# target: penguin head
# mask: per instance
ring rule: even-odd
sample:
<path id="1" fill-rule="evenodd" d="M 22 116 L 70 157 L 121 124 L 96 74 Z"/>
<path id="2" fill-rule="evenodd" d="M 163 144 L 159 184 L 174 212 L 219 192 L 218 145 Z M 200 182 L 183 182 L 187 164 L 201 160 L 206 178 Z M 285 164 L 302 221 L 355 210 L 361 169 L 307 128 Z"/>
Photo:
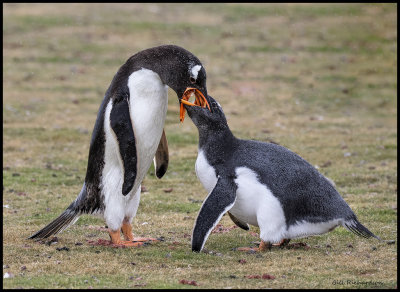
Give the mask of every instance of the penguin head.
<path id="1" fill-rule="evenodd" d="M 199 130 L 205 129 L 203 130 L 222 130 L 228 128 L 227 121 L 221 106 L 215 99 L 210 96 L 207 97 L 210 107 L 211 111 L 206 107 L 198 106 L 194 106 L 184 105 L 187 111 L 189 116 Z"/>
<path id="2" fill-rule="evenodd" d="M 206 72 L 203 65 L 198 58 L 188 51 L 182 48 L 174 46 L 175 48 L 175 53 L 177 57 L 175 64 L 171 64 L 170 70 L 170 74 L 166 77 L 166 84 L 175 91 L 180 101 L 183 97 L 185 92 L 188 88 L 192 88 L 196 89 L 202 93 L 207 98 L 206 76 Z"/>
<path id="3" fill-rule="evenodd" d="M 163 83 L 165 84 L 175 91 L 180 101 L 188 88 L 193 88 L 199 90 L 207 98 L 206 77 L 206 72 L 203 65 L 197 57 L 187 50 L 181 47 L 174 45 L 164 45 L 147 49 L 140 52 L 134 57 L 140 57 L 140 61 L 138 61 L 138 66 L 153 70 L 159 75 Z"/>
<path id="4" fill-rule="evenodd" d="M 162 80 L 164 76 L 164 83 L 176 92 L 179 100 L 181 100 L 184 96 L 185 91 L 189 88 L 193 88 L 201 92 L 205 97 L 207 96 L 206 77 L 206 72 L 203 66 L 199 60 L 194 56 L 189 51 L 187 55 L 181 55 L 180 59 L 175 59 L 176 63 L 172 61 L 169 67 L 170 72 L 160 76 Z"/>

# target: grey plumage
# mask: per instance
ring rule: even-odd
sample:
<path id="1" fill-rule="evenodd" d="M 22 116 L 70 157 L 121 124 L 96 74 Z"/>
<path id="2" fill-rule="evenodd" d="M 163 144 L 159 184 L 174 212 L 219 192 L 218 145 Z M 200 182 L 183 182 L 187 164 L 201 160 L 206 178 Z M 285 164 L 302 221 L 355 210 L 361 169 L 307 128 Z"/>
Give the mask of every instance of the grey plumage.
<path id="1" fill-rule="evenodd" d="M 196 106 L 186 106 L 187 112 L 198 129 L 199 135 L 199 152 L 203 153 L 207 162 L 214 170 L 219 180 L 214 188 L 203 204 L 211 205 L 220 201 L 225 194 L 221 192 L 215 192 L 221 182 L 226 185 L 231 185 L 232 190 L 236 184 L 237 174 L 237 168 L 244 168 L 255 174 L 257 182 L 266 187 L 279 202 L 283 210 L 287 234 L 290 228 L 304 222 L 312 224 L 331 222 L 336 222 L 356 234 L 363 237 L 373 237 L 380 239 L 359 222 L 356 216 L 335 188 L 333 183 L 315 169 L 312 165 L 295 153 L 284 147 L 276 144 L 250 140 L 237 139 L 230 130 L 221 106 L 209 95 L 211 110 Z M 209 230 L 215 223 L 202 222 L 197 219 L 194 230 Z M 311 230 L 305 230 L 303 235 L 298 230 L 295 237 L 313 235 Z M 234 222 L 240 227 L 245 229 L 247 223 L 235 218 Z M 320 234 L 331 230 L 336 227 L 322 232 L 317 227 L 314 234 Z M 201 243 L 197 243 L 192 249 L 199 252 Z M 207 217 L 202 208 L 198 218 Z M 217 213 L 221 210 L 225 212 L 230 210 L 219 207 Z M 206 237 L 196 241 L 206 240 Z"/>

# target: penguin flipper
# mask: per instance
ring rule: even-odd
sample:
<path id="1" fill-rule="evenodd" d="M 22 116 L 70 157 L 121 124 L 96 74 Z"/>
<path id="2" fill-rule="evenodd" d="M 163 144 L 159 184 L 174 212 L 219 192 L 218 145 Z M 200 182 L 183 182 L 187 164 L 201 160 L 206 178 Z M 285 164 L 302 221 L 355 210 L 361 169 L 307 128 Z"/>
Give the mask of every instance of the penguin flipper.
<path id="1" fill-rule="evenodd" d="M 137 159 L 135 139 L 133 129 L 131 122 L 129 110 L 129 106 L 127 98 L 123 98 L 119 99 L 114 99 L 110 115 L 110 125 L 116 136 L 118 141 L 119 147 L 120 152 L 123 163 L 124 169 L 124 181 L 122 189 L 122 194 L 125 196 L 132 190 L 136 176 L 137 172 Z"/>
<path id="2" fill-rule="evenodd" d="M 250 229 L 248 224 L 242 221 L 241 221 L 230 213 L 229 211 L 228 214 L 232 221 L 239 227 L 247 231 Z"/>
<path id="3" fill-rule="evenodd" d="M 163 129 L 162 135 L 154 158 L 154 162 L 155 170 L 157 178 L 161 179 L 166 172 L 168 167 L 169 158 L 168 145 L 167 139 L 165 134 L 165 130 Z"/>
<path id="4" fill-rule="evenodd" d="M 232 179 L 224 177 L 219 177 L 215 186 L 203 203 L 195 223 L 192 236 L 192 251 L 200 252 L 201 251 L 208 236 L 224 214 L 232 208 L 235 202 L 237 186 Z"/>

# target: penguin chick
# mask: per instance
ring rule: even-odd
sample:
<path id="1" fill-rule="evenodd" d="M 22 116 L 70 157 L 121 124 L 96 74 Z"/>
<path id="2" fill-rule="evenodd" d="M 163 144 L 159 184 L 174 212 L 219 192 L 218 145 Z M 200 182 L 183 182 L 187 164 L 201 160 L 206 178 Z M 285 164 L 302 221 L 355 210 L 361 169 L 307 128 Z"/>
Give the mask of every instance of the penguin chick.
<path id="1" fill-rule="evenodd" d="M 83 214 L 95 214 L 103 216 L 109 229 L 112 244 L 122 244 L 128 246 L 135 246 L 131 223 L 136 214 L 139 204 L 142 181 L 154 158 L 156 177 L 161 178 L 167 170 L 168 164 L 168 146 L 164 130 L 168 96 L 167 89 L 172 87 L 180 101 L 188 87 L 207 96 L 206 81 L 206 72 L 198 58 L 188 51 L 180 47 L 172 45 L 164 45 L 141 51 L 129 58 L 119 69 L 106 92 L 98 113 L 91 139 L 86 176 L 81 190 L 78 196 L 62 214 L 52 222 L 31 236 L 30 239 L 42 239 L 56 234 L 75 222 Z M 121 241 L 120 230 L 122 230 L 126 241 Z"/>
<path id="2" fill-rule="evenodd" d="M 198 155 L 195 166 L 197 176 L 204 187 L 209 193 L 202 205 L 195 223 L 192 236 L 192 251 L 201 251 L 210 233 L 226 212 L 239 227 L 248 230 L 249 224 L 260 227 L 261 242 L 258 250 L 264 250 L 274 244 L 287 244 L 290 239 L 322 234 L 330 231 L 340 225 L 360 236 L 380 239 L 359 222 L 356 216 L 329 180 L 306 161 L 295 153 L 280 145 L 251 140 L 242 140 L 235 137 L 230 130 L 221 106 L 212 97 L 207 96 L 212 110 L 198 106 L 185 106 L 189 116 L 198 129 L 199 135 Z"/>

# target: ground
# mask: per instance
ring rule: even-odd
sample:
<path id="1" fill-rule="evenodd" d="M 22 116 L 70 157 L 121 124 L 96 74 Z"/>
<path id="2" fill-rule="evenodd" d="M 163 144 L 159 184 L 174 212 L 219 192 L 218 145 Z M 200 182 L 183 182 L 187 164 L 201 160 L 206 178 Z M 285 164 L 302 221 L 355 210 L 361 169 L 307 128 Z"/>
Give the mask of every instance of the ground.
<path id="1" fill-rule="evenodd" d="M 229 288 L 397 288 L 397 4 L 210 4 L 10 4 L 3 4 L 3 276 L 3 288 Z M 241 138 L 276 142 L 298 153 L 336 183 L 338 190 L 366 227 L 385 240 L 396 240 L 395 244 L 360 238 L 341 227 L 326 235 L 293 240 L 291 248 L 276 248 L 261 254 L 249 254 L 233 250 L 241 246 L 255 246 L 259 229 L 253 226 L 249 232 L 236 228 L 227 215 L 223 217 L 216 232 L 211 234 L 202 253 L 191 253 L 190 235 L 202 201 L 207 195 L 195 175 L 194 165 L 197 153 L 197 130 L 187 115 L 183 124 L 179 123 L 179 107 L 175 93 L 170 90 L 166 128 L 171 162 L 163 180 L 158 180 L 151 168 L 144 181 L 145 189 L 133 227 L 136 236 L 163 237 L 164 241 L 139 248 L 119 249 L 89 245 L 88 240 L 108 239 L 102 218 L 82 216 L 76 224 L 57 236 L 52 244 L 40 244 L 25 239 L 57 216 L 75 199 L 81 188 L 85 175 L 90 138 L 100 103 L 116 71 L 135 52 L 162 44 L 177 44 L 194 53 L 202 62 L 207 72 L 207 90 L 222 106 L 233 133 Z"/>

